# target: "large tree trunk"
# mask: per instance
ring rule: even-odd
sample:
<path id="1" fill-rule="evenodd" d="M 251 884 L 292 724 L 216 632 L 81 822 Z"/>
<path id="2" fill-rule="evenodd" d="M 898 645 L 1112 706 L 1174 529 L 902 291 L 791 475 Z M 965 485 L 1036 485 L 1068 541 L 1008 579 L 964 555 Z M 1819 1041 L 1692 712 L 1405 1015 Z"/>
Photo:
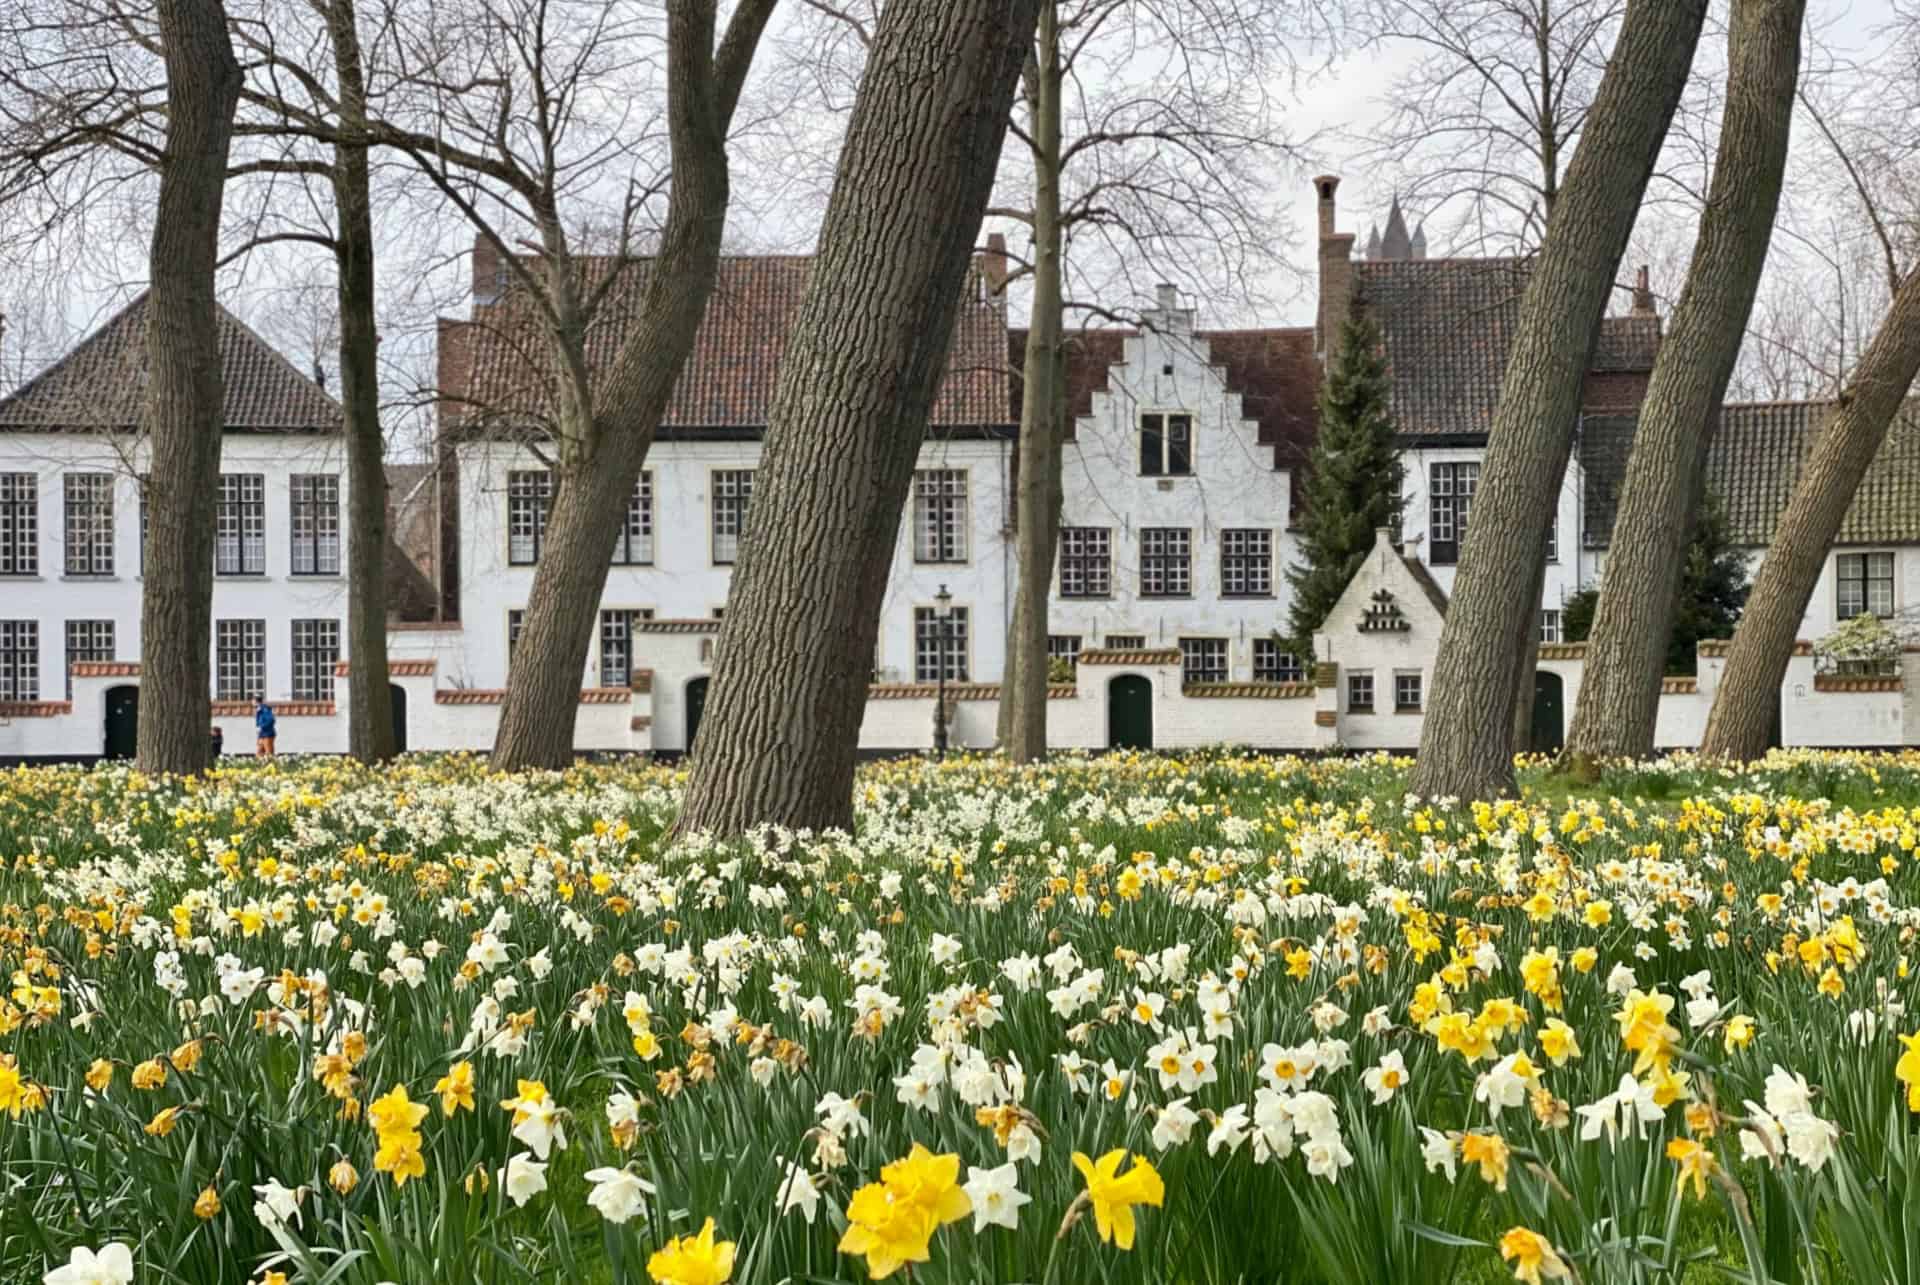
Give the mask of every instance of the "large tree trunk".
<path id="1" fill-rule="evenodd" d="M 326 13 L 340 91 L 342 141 L 336 144 L 332 181 L 337 221 L 335 247 L 341 340 L 341 396 L 347 449 L 349 497 L 348 548 L 349 615 L 347 635 L 349 674 L 349 749 L 354 758 L 371 763 L 386 761 L 396 753 L 387 660 L 386 595 L 387 498 L 383 435 L 379 417 L 374 252 L 371 217 L 368 149 L 362 141 L 367 103 L 354 0 L 334 0 Z"/>
<path id="2" fill-rule="evenodd" d="M 1590 638 L 1578 704 L 1567 747 L 1569 761 L 1651 754 L 1676 594 L 1693 516 L 1701 503 L 1706 455 L 1755 299 L 1780 199 L 1790 134 L 1806 0 L 1739 0 L 1731 16 L 1729 94 L 1713 179 L 1689 276 L 1640 412 Z"/>
<path id="3" fill-rule="evenodd" d="M 1537 748 L 1532 742 L 1536 679 L 1540 641 L 1539 616 L 1545 588 L 1546 566 L 1544 555 L 1536 564 L 1529 601 L 1532 607 L 1516 620 L 1519 637 L 1514 653 L 1515 665 L 1513 684 L 1512 745 L 1514 752 L 1528 752 Z"/>
<path id="4" fill-rule="evenodd" d="M 729 194 L 726 136 L 742 82 L 775 0 L 746 0 L 736 8 L 717 54 L 713 0 L 673 0 L 668 6 L 668 118 L 673 167 L 666 224 L 648 276 L 637 319 L 588 409 L 565 426 L 573 441 L 563 444 L 544 541 L 512 667 L 491 765 L 500 770 L 564 767 L 572 758 L 579 688 L 616 539 L 652 440 L 695 339 L 717 274 Z"/>
<path id="5" fill-rule="evenodd" d="M 845 142 L 808 291 L 780 373 L 760 473 L 678 830 L 735 834 L 762 823 L 817 828 L 851 828 L 853 767 L 880 611 L 905 498 L 945 360 L 969 255 L 993 180 L 1022 53 L 1034 33 L 1039 0 L 893 0 L 882 10 Z"/>
<path id="6" fill-rule="evenodd" d="M 1033 208 L 1034 289 L 1023 371 L 1023 396 L 1016 508 L 1016 594 L 1001 696 L 1001 743 L 1015 763 L 1043 759 L 1047 750 L 1048 619 L 1061 507 L 1061 460 L 1064 425 L 1061 190 L 1061 97 L 1063 75 L 1055 0 L 1044 0 L 1038 17 L 1032 146 L 1036 168 Z"/>
<path id="7" fill-rule="evenodd" d="M 150 260 L 150 289 L 147 307 L 148 383 L 144 416 L 151 454 L 147 488 L 149 520 L 142 574 L 142 707 L 138 721 L 137 760 L 143 772 L 184 774 L 204 770 L 210 759 L 210 643 L 215 512 L 224 410 L 215 290 L 218 237 L 228 155 L 241 80 L 221 0 L 159 0 L 158 15 L 167 79 L 167 126 Z"/>
<path id="8" fill-rule="evenodd" d="M 1522 304 L 1435 667 L 1431 708 L 1426 717 L 1412 789 L 1427 796 L 1485 797 L 1513 791 L 1512 738 L 1521 635 L 1514 622 L 1535 619 L 1540 599 L 1532 592 L 1568 460 L 1583 389 L 1609 291 L 1690 67 L 1707 6 L 1706 0 L 1631 0 L 1616 47 L 1558 198 Z"/>
<path id="9" fill-rule="evenodd" d="M 1762 756 L 1767 748 L 1780 690 L 1797 633 L 1835 537 L 1859 487 L 1920 369 L 1920 270 L 1914 270 L 1895 293 L 1892 306 L 1808 454 L 1787 507 L 1773 536 L 1736 631 L 1700 748 L 1704 757 L 1747 761 Z"/>

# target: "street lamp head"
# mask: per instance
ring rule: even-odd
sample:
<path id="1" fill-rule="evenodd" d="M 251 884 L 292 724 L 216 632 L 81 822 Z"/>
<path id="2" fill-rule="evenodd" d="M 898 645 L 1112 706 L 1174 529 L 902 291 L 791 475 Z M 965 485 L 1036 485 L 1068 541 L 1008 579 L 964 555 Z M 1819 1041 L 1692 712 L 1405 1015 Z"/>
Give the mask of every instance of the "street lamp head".
<path id="1" fill-rule="evenodd" d="M 943 582 L 935 596 L 938 616 L 943 620 L 951 615 L 952 597 Z"/>

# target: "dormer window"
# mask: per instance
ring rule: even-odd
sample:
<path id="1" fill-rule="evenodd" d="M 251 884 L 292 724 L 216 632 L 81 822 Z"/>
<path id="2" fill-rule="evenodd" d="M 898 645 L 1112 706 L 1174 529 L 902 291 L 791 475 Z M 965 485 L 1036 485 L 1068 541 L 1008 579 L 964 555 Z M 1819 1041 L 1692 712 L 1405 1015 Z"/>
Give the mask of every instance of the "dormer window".
<path id="1" fill-rule="evenodd" d="M 1153 412 L 1142 414 L 1140 422 L 1140 471 L 1142 476 L 1184 476 L 1192 474 L 1192 418 L 1191 414 Z"/>

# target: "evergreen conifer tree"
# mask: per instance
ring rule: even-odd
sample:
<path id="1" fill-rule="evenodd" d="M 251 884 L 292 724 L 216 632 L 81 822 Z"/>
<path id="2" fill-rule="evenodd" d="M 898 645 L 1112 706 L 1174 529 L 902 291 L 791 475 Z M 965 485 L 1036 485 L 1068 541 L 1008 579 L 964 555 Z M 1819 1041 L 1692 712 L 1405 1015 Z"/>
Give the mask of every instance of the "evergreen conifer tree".
<path id="1" fill-rule="evenodd" d="M 1694 675 L 1697 670 L 1697 645 L 1701 640 L 1730 639 L 1741 615 L 1749 591 L 1746 556 L 1732 541 L 1732 533 L 1723 503 L 1712 491 L 1705 493 L 1678 582 L 1664 672 L 1668 675 Z M 1588 587 L 1568 599 L 1563 608 L 1563 631 L 1568 641 L 1586 641 L 1598 601 L 1598 589 Z"/>
<path id="2" fill-rule="evenodd" d="M 1397 526 L 1404 499 L 1401 492 L 1402 470 L 1394 447 L 1387 372 L 1378 328 L 1362 314 L 1354 314 L 1344 323 L 1337 357 L 1320 393 L 1318 434 L 1303 483 L 1303 509 L 1299 537 L 1303 560 L 1286 571 L 1292 594 L 1287 643 L 1304 665 L 1313 663 L 1312 637 L 1374 544 L 1376 528 Z"/>

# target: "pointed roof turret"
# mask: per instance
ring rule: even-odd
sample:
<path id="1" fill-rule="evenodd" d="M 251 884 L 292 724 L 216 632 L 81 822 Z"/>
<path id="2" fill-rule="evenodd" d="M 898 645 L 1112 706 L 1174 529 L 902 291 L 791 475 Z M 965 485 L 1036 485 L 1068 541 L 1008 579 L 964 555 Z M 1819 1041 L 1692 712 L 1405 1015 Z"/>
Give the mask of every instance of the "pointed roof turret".
<path id="1" fill-rule="evenodd" d="M 1374 224 L 1371 228 L 1365 253 L 1366 257 L 1371 260 L 1380 258 L 1381 252 L 1381 238 L 1378 225 Z"/>
<path id="2" fill-rule="evenodd" d="M 1423 220 L 1416 228 L 1411 243 L 1411 257 L 1416 260 L 1425 260 L 1428 256 L 1428 245 L 1424 230 Z"/>
<path id="3" fill-rule="evenodd" d="M 1397 194 L 1393 198 L 1381 247 L 1381 257 L 1390 260 L 1404 261 L 1413 258 L 1412 243 Z"/>

